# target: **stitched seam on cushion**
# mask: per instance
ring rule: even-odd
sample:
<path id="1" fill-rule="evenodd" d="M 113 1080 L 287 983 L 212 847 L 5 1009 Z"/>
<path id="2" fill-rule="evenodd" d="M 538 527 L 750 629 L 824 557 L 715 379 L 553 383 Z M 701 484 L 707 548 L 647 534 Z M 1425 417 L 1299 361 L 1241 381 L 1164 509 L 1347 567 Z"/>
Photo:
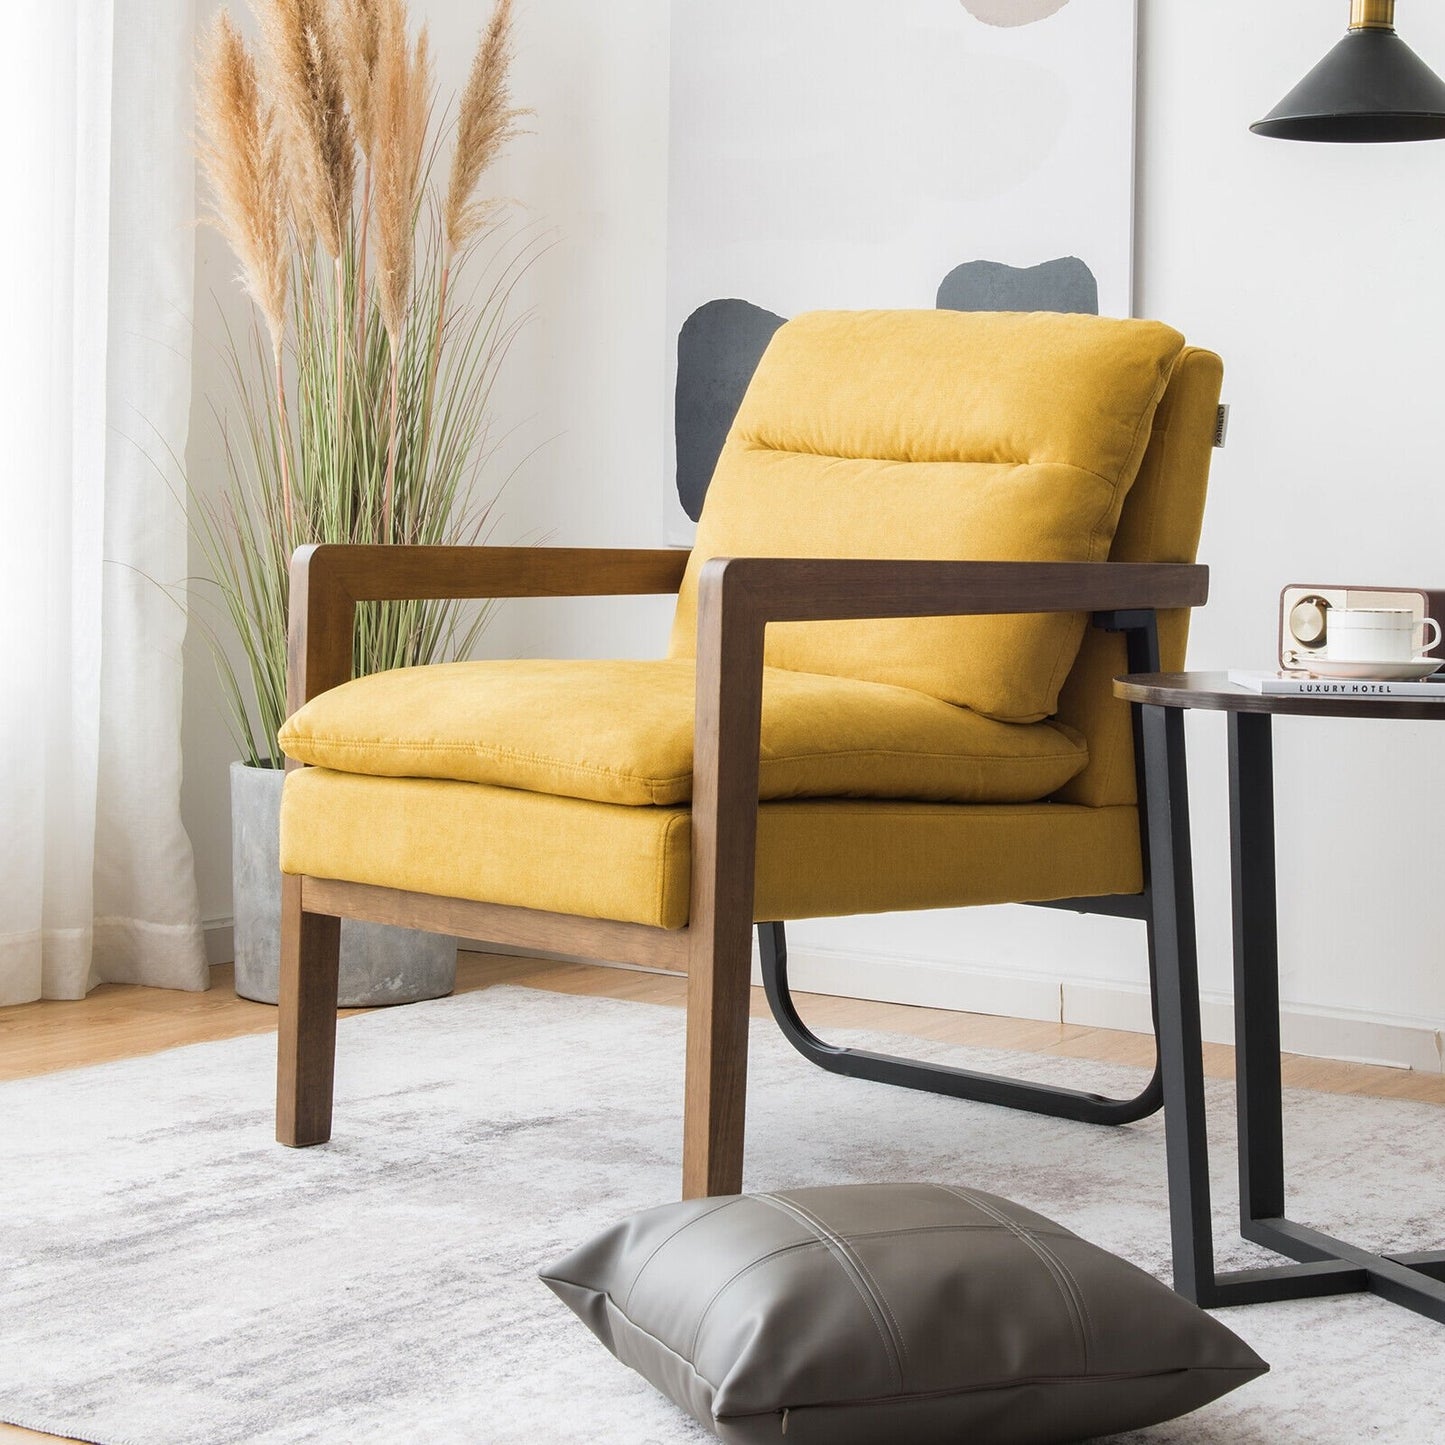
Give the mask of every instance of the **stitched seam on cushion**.
<path id="1" fill-rule="evenodd" d="M 654 881 L 653 886 L 655 902 L 654 907 L 655 916 L 659 919 L 663 918 L 666 893 L 666 857 L 672 819 L 665 825 L 661 836 L 657 841 L 654 865 Z"/>
<path id="2" fill-rule="evenodd" d="M 1225 1365 L 1192 1365 L 1159 1370 L 1119 1371 L 1094 1375 L 1066 1374 L 1022 1376 L 1002 1381 L 991 1380 L 968 1386 L 884 1397 L 867 1397 L 830 1401 L 808 1402 L 792 1409 L 829 1408 L 840 1405 L 854 1406 L 962 1396 L 1039 1384 L 1109 1384 L 1124 1380 L 1141 1380 L 1198 1374 L 1248 1375 L 1253 1379 L 1261 1372 L 1249 1366 Z M 685 1368 L 689 1376 L 705 1385 L 713 1395 L 713 1420 L 755 1418 L 778 1415 L 777 1408 L 718 1415 L 714 1402 L 719 1387 L 700 1372 L 692 1361 L 627 1315 L 608 1292 L 603 1291 L 609 1303 L 631 1328 L 657 1346 L 659 1350 Z"/>
<path id="3" fill-rule="evenodd" d="M 1001 1380 L 988 1380 L 973 1384 L 884 1396 L 843 1398 L 832 1400 L 809 1401 L 788 1407 L 789 1414 L 804 1414 L 810 1410 L 830 1410 L 844 1408 L 867 1408 L 880 1405 L 892 1406 L 917 1402 L 952 1399 L 1042 1385 L 1112 1385 L 1124 1381 L 1140 1381 L 1218 1373 L 1232 1376 L 1245 1373 L 1256 1379 L 1261 1371 L 1244 1366 L 1189 1365 L 1155 1370 L 1118 1371 L 1088 1375 L 1068 1374 L 1022 1376 Z M 736 1421 L 776 1417 L 780 1411 L 776 1408 L 734 1413 L 725 1416 L 714 1414 L 716 1420 Z"/>
<path id="4" fill-rule="evenodd" d="M 972 1197 L 972 1191 L 949 1189 L 961 1197 L 966 1198 L 987 1215 L 995 1218 L 1038 1257 L 1050 1274 L 1064 1299 L 1077 1332 L 1082 1354 L 1083 1373 L 1089 1373 L 1089 1334 L 1085 1324 L 1087 1313 L 1077 1292 L 1077 1283 L 1054 1251 L 1035 1235 L 1023 1228 L 980 1198 Z"/>
<path id="5" fill-rule="evenodd" d="M 350 740 L 314 736 L 296 741 L 329 748 L 363 750 L 386 747 L 414 751 L 447 751 L 466 752 L 475 757 L 535 763 L 560 770 L 627 779 L 654 788 L 678 783 L 693 777 L 693 770 L 664 777 L 622 769 L 562 760 L 547 754 L 529 753 L 511 749 L 489 748 L 461 742 L 434 742 L 389 738 Z M 760 759 L 760 765 L 777 764 L 821 758 L 858 758 L 891 757 L 981 763 L 1025 763 L 1075 760 L 1084 749 L 1073 749 L 1065 752 L 1015 755 L 944 751 L 928 751 L 886 747 L 802 752 L 788 751 Z"/>
<path id="6" fill-rule="evenodd" d="M 972 465 L 1018 469 L 1027 467 L 1052 466 L 1079 472 L 1112 485 L 1117 485 L 1107 475 L 1073 461 L 1048 458 L 1041 460 L 1034 458 L 988 460 L 977 458 L 941 458 L 925 461 L 916 458 L 845 455 L 831 452 L 772 445 L 751 437 L 743 436 L 739 438 L 743 450 L 792 456 L 815 457 L 826 460 L 870 462 L 885 465 Z M 1133 440 L 1137 443 L 1138 429 L 1137 425 Z"/>
<path id="7" fill-rule="evenodd" d="M 626 1322 L 629 1326 L 654 1344 L 664 1353 L 684 1366 L 693 1378 L 705 1385 L 715 1400 L 719 1387 L 701 1373 L 693 1362 L 685 1357 L 675 1348 L 632 1319 L 607 1291 L 602 1292 L 610 1305 Z M 714 1419 L 718 1418 L 714 1407 L 713 1412 Z M 762 1413 L 775 1414 L 776 1410 Z"/>
<path id="8" fill-rule="evenodd" d="M 666 916 L 667 886 L 667 866 L 673 831 L 679 826 L 691 827 L 691 809 L 686 812 L 675 814 L 669 818 L 659 839 L 654 880 L 656 903 L 655 916 L 660 920 Z"/>
<path id="9" fill-rule="evenodd" d="M 1162 363 L 1158 365 L 1156 386 L 1150 407 L 1141 409 L 1132 435 L 1127 457 L 1138 457 L 1127 489 L 1131 489 L 1144 459 L 1144 451 L 1140 447 L 1140 438 L 1147 421 L 1151 425 L 1183 349 L 1170 359 L 1167 371 Z M 1111 480 L 1100 473 L 1093 473 L 1111 486 L 1110 506 L 1097 519 L 1089 534 L 1088 541 L 1089 561 L 1094 560 L 1093 554 L 1100 537 L 1101 530 L 1109 512 L 1114 510 L 1112 504 L 1118 496 L 1120 514 L 1127 496 L 1121 468 Z"/>
<path id="10" fill-rule="evenodd" d="M 1144 449 L 1140 449 L 1140 439 L 1146 423 L 1151 425 L 1183 350 L 1182 346 L 1170 359 L 1166 370 L 1162 362 L 1156 367 L 1157 379 L 1151 405 L 1141 408 L 1127 455 L 1131 458 L 1137 456 L 1134 473 L 1129 482 L 1129 488 L 1133 486 L 1144 457 Z M 1090 553 L 1104 519 L 1101 515 L 1090 534 Z M 1120 491 L 1123 481 L 1121 469 L 1112 480 L 1111 484 L 1116 495 Z M 1107 481 L 1101 474 L 1095 474 Z"/>
<path id="11" fill-rule="evenodd" d="M 497 761 L 505 760 L 540 764 L 560 771 L 623 779 L 641 784 L 652 792 L 655 804 L 658 789 L 690 778 L 693 770 L 659 779 L 650 775 L 582 763 L 569 763 L 548 755 L 465 743 L 414 741 L 396 738 L 373 738 L 365 740 L 352 740 L 310 735 L 296 741 L 332 748 L 360 750 L 388 747 L 417 751 L 457 751 Z"/>
<path id="12" fill-rule="evenodd" d="M 834 1401 L 812 1401 L 790 1408 L 800 1410 L 841 1406 L 864 1406 L 880 1403 L 904 1403 L 914 1400 L 942 1399 L 1041 1384 L 1110 1384 L 1125 1380 L 1143 1380 L 1200 1374 L 1248 1375 L 1254 1379 L 1261 1372 L 1256 1368 L 1239 1365 L 1192 1365 L 1158 1370 L 1120 1371 L 1092 1375 L 1066 1374 L 1021 1376 L 1002 1381 L 990 1380 L 967 1386 L 878 1397 L 851 1398 Z M 609 1292 L 602 1291 L 608 1302 L 633 1330 L 657 1346 L 660 1351 L 683 1366 L 690 1377 L 706 1386 L 715 1400 L 718 1388 L 676 1349 L 635 1321 L 623 1311 Z M 761 1411 L 737 1412 L 724 1416 L 717 1413 L 714 1402 L 713 1420 L 740 1420 L 778 1415 L 777 1407 Z"/>
<path id="13" fill-rule="evenodd" d="M 819 758 L 856 758 L 897 757 L 903 759 L 920 759 L 975 763 L 1003 763 L 1007 764 L 1077 760 L 1085 749 L 1076 749 L 1067 752 L 1008 756 L 984 753 L 917 751 L 893 748 L 825 750 L 805 753 L 792 752 L 762 759 L 760 763 L 778 765 L 798 761 L 808 761 Z"/>
<path id="14" fill-rule="evenodd" d="M 1074 1292 L 1076 1286 L 1071 1274 L 1061 1274 L 1058 1267 L 1060 1263 L 1055 1253 L 1038 1239 L 972 1191 L 942 1184 L 941 1189 L 972 1205 L 986 1215 L 997 1220 L 1006 1229 L 1027 1246 L 1043 1264 L 1064 1302 L 1080 1346 L 1084 1374 L 1089 1373 L 1089 1348 L 1083 1313 Z"/>
<path id="15" fill-rule="evenodd" d="M 1089 625 L 1086 617 L 1080 632 L 1079 642 L 1075 646 L 1073 654 L 1065 667 L 1065 657 L 1067 652 L 1070 628 L 1064 627 L 1057 629 L 1062 632 L 1055 661 L 1050 672 L 1048 686 L 1041 701 L 1052 696 L 1057 709 L 1058 696 L 1072 671 L 1082 647 L 1083 635 Z M 1079 614 L 1052 613 L 1043 615 L 1048 618 L 1064 618 L 1070 621 Z M 1091 541 L 1090 552 L 1094 548 Z M 1095 560 L 1090 556 L 1089 561 Z"/>
<path id="16" fill-rule="evenodd" d="M 1030 1231 L 1030 1238 L 1037 1249 L 1043 1251 L 1052 1261 L 1067 1282 L 1086 1329 L 1084 1369 L 1088 1371 L 1088 1341 L 1093 1336 L 1093 1322 L 1084 1293 L 1071 1269 L 1059 1253 L 1041 1237 Z M 1014 1231 L 1021 1236 L 1026 1232 L 1015 1224 Z"/>
<path id="17" fill-rule="evenodd" d="M 1111 478 L 1099 473 L 1091 473 L 1111 487 L 1109 505 L 1098 516 L 1089 533 L 1087 541 L 1087 560 L 1092 562 L 1101 540 L 1102 528 L 1110 513 L 1115 511 L 1114 503 L 1117 498 L 1119 503 L 1115 519 L 1116 530 L 1123 505 L 1142 465 L 1144 453 L 1140 449 L 1140 440 L 1146 421 L 1152 423 L 1174 369 L 1183 351 L 1171 358 L 1167 372 L 1160 364 L 1152 406 L 1140 411 L 1131 440 L 1127 457 L 1138 457 L 1128 489 L 1124 489 L 1122 469 Z M 1061 640 L 1058 655 L 1050 675 L 1049 694 L 1056 697 L 1073 666 L 1073 660 L 1066 669 L 1063 665 L 1067 637 Z"/>
<path id="18" fill-rule="evenodd" d="M 679 801 L 672 794 L 678 784 L 693 780 L 693 771 L 661 778 L 631 771 L 563 761 L 549 756 L 502 749 L 482 749 L 458 743 L 413 742 L 396 739 L 357 741 L 313 737 L 302 740 L 323 747 L 361 751 L 390 746 L 401 750 L 440 752 L 463 752 L 495 762 L 508 761 L 530 763 L 569 774 L 621 780 L 634 783 L 646 791 L 652 806 L 671 806 Z M 1087 749 L 1062 752 L 1010 757 L 987 754 L 912 751 L 882 748 L 783 754 L 773 758 L 760 758 L 760 769 L 774 770 L 789 764 L 825 759 L 841 760 L 895 758 L 905 762 L 921 760 L 974 765 L 1024 765 L 1083 761 L 1087 767 Z"/>
<path id="19" fill-rule="evenodd" d="M 730 1287 L 759 1266 L 784 1255 L 806 1249 L 827 1247 L 825 1241 L 817 1237 L 778 1248 L 741 1268 L 720 1285 L 705 1307 L 695 1328 L 688 1353 L 691 1358 L 696 1356 L 698 1343 L 706 1318 L 718 1300 Z M 998 1222 L 976 1224 L 951 1224 L 856 1232 L 851 1238 L 872 1240 L 963 1232 L 998 1233 Z M 1046 1234 L 1046 1231 L 1031 1230 L 1024 1226 L 1016 1226 L 1022 1231 L 1034 1234 Z M 1058 1226 L 1058 1234 L 1066 1237 L 1069 1233 Z M 861 1259 L 858 1263 L 862 1270 Z"/>
<path id="20" fill-rule="evenodd" d="M 870 799 L 833 796 L 825 798 L 785 798 L 761 800 L 764 804 L 785 807 L 799 814 L 842 811 L 835 806 L 840 803 L 867 808 L 870 817 L 917 817 L 916 813 L 898 806 L 909 801 L 900 799 Z M 1103 804 L 1097 805 L 1054 802 L 1047 798 L 1030 802 L 1010 803 L 994 802 L 969 804 L 976 817 L 980 810 L 990 810 L 987 816 L 1027 814 L 1038 817 L 1044 809 L 1055 810 L 1066 809 L 1079 815 L 1136 810 L 1132 804 Z M 950 809 L 955 805 L 945 802 L 914 800 L 913 807 Z"/>
<path id="21" fill-rule="evenodd" d="M 753 1197 L 771 1205 L 810 1227 L 828 1249 L 831 1256 L 842 1265 L 842 1270 L 862 1299 L 888 1356 L 897 1380 L 897 1388 L 901 1393 L 905 1389 L 900 1340 L 892 1313 L 878 1296 L 876 1286 L 857 1263 L 841 1238 L 798 1205 L 771 1194 L 760 1194 Z"/>
<path id="22" fill-rule="evenodd" d="M 853 1240 L 869 1240 L 908 1237 L 956 1232 L 997 1232 L 998 1226 L 993 1222 L 973 1224 L 961 1223 L 935 1225 L 920 1225 L 868 1231 L 851 1231 L 849 1238 Z M 1059 1226 L 1053 1231 L 1045 1230 L 1019 1225 L 1019 1229 L 1039 1237 L 1071 1237 L 1070 1232 Z"/>
<path id="23" fill-rule="evenodd" d="M 724 1293 L 748 1274 L 765 1264 L 789 1254 L 809 1249 L 826 1248 L 825 1242 L 815 1237 L 773 1250 L 739 1269 L 718 1287 L 699 1316 L 687 1353 L 688 1358 L 695 1359 L 704 1325 L 712 1310 Z M 857 1232 L 851 1237 L 857 1239 L 882 1239 L 962 1232 L 997 1233 L 999 1225 L 995 1222 L 978 1224 L 952 1224 Z M 1032 1234 L 1048 1233 L 1017 1226 Z M 1069 1233 L 1058 1226 L 1059 1235 Z"/>
<path id="24" fill-rule="evenodd" d="M 642 1275 L 659 1252 L 693 1225 L 739 1202 L 739 1197 L 724 1200 L 681 1224 L 661 1240 L 642 1263 L 628 1286 L 626 1296 L 619 1307 L 626 1316 L 630 1304 L 631 1298 Z"/>
<path id="25" fill-rule="evenodd" d="M 1067 1279 L 1074 1294 L 1076 1303 L 1084 1318 L 1087 1333 L 1086 1337 L 1090 1339 L 1096 1333 L 1086 1296 L 1067 1262 L 1049 1245 L 1036 1235 L 1032 1236 L 1039 1247 L 1050 1254 Z"/>
<path id="26" fill-rule="evenodd" d="M 688 1351 L 688 1358 L 696 1358 L 698 1344 L 704 1324 L 710 1312 L 718 1300 L 731 1286 L 760 1266 L 785 1255 L 807 1249 L 827 1248 L 823 1241 L 813 1238 L 778 1248 L 740 1268 L 719 1287 L 708 1301 L 700 1315 L 694 1330 Z"/>
<path id="27" fill-rule="evenodd" d="M 794 1207 L 835 1238 L 840 1249 L 844 1250 L 875 1296 L 886 1315 L 899 1351 L 901 1372 L 907 1365 L 907 1348 L 902 1330 L 884 1292 L 861 1256 L 853 1246 L 851 1239 L 833 1231 L 815 1214 L 802 1205 L 794 1203 Z M 906 1380 L 900 1377 L 900 1389 L 906 1388 Z"/>

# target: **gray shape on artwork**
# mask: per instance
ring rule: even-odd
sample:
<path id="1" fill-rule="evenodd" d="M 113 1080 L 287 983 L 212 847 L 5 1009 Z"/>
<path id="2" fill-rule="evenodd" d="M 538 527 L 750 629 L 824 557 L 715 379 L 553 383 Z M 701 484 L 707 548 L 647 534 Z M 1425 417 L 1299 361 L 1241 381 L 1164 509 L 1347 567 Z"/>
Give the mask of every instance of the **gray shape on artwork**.
<path id="1" fill-rule="evenodd" d="M 961 311 L 1044 311 L 1098 315 L 1099 309 L 1097 280 L 1086 263 L 1078 257 L 1060 257 L 1026 269 L 986 260 L 966 262 L 950 271 L 938 288 L 937 308 Z"/>
<path id="2" fill-rule="evenodd" d="M 719 299 L 705 303 L 689 316 L 679 331 L 677 379 L 675 393 L 676 483 L 680 503 L 693 522 L 699 518 L 706 492 L 727 435 L 761 357 L 776 330 L 784 324 L 784 318 L 740 299 Z"/>
<path id="3" fill-rule="evenodd" d="M 1070 0 L 962 0 L 964 8 L 983 23 L 998 27 L 1015 27 L 1031 24 L 1047 18 L 1063 8 Z"/>

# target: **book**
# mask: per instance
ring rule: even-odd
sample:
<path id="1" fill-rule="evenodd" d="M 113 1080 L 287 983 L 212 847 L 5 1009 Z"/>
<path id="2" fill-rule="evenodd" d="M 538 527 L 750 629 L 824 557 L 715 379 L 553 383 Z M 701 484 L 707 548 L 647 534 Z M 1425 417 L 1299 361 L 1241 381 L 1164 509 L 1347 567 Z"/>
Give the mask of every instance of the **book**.
<path id="1" fill-rule="evenodd" d="M 1394 681 L 1359 679 L 1327 679 L 1280 672 L 1261 672 L 1230 670 L 1227 675 L 1230 682 L 1262 695 L 1369 699 L 1383 697 L 1428 699 L 1445 703 L 1445 671 L 1419 681 Z"/>

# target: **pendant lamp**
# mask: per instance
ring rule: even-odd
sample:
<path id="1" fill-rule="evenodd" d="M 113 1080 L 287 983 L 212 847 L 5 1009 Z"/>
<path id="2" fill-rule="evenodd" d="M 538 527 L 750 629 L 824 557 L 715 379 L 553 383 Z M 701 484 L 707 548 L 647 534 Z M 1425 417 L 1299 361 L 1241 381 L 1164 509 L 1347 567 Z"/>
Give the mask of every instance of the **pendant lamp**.
<path id="1" fill-rule="evenodd" d="M 1445 138 L 1445 84 L 1396 33 L 1394 26 L 1395 0 L 1352 0 L 1349 32 L 1266 117 L 1249 127 L 1254 133 L 1280 139 L 1344 143 L 1394 142 Z"/>

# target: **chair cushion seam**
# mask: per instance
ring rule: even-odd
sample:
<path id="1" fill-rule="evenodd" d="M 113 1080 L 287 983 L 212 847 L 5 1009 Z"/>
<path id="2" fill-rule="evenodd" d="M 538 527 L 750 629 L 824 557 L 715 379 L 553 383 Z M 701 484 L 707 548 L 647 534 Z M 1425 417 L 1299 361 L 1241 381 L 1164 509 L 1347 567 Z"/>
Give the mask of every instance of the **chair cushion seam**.
<path id="1" fill-rule="evenodd" d="M 667 918 L 666 905 L 668 894 L 668 868 L 673 833 L 680 824 L 691 828 L 691 808 L 673 814 L 666 821 L 659 841 L 655 874 L 655 888 L 656 894 L 655 915 L 659 921 Z M 690 899 L 686 915 L 683 921 L 683 927 L 690 923 Z M 689 864 L 692 855 L 689 848 Z"/>
<path id="2" fill-rule="evenodd" d="M 902 1343 L 891 1311 L 880 1297 L 877 1288 L 847 1245 L 846 1240 L 811 1213 L 793 1201 L 770 1193 L 752 1196 L 803 1223 L 824 1243 L 833 1259 L 840 1264 L 842 1271 L 862 1300 L 893 1367 L 899 1393 L 906 1390 Z"/>
<path id="3" fill-rule="evenodd" d="M 941 1189 L 971 1204 L 986 1215 L 997 1219 L 1000 1225 L 1020 1240 L 1044 1266 L 1063 1302 L 1081 1350 L 1082 1375 L 1090 1374 L 1089 1336 L 1086 1318 L 1072 1273 L 1064 1270 L 1056 1252 L 1036 1236 L 1026 1231 L 972 1190 L 941 1184 Z"/>
<path id="4" fill-rule="evenodd" d="M 566 771 L 618 778 L 654 786 L 675 784 L 693 776 L 693 768 L 681 773 L 660 775 L 562 759 L 549 755 L 458 741 L 433 741 L 390 738 L 358 739 L 328 738 L 314 735 L 292 740 L 294 744 L 313 744 L 320 747 L 359 750 L 382 748 L 434 752 L 457 751 L 492 760 L 536 763 Z M 881 757 L 978 763 L 1025 764 L 1036 762 L 1073 761 L 1086 749 L 1034 754 L 995 754 L 991 753 L 912 750 L 904 747 L 880 747 L 781 753 L 760 757 L 760 766 L 829 758 L 844 759 Z"/>
<path id="5" fill-rule="evenodd" d="M 623 1313 L 628 1315 L 631 1299 L 642 1276 L 659 1252 L 694 1225 L 739 1202 L 741 1195 L 715 1202 L 708 1208 L 681 1223 L 661 1239 L 637 1269 L 619 1306 Z"/>
<path id="6" fill-rule="evenodd" d="M 902 748 L 861 748 L 835 751 L 822 750 L 808 753 L 788 753 L 760 759 L 762 764 L 812 760 L 822 758 L 860 758 L 881 757 L 978 763 L 1025 764 L 1037 762 L 1072 761 L 1078 759 L 1084 748 L 1062 752 L 1023 755 L 910 750 Z"/>
<path id="7" fill-rule="evenodd" d="M 311 744 L 323 747 L 359 750 L 394 748 L 399 751 L 466 752 L 477 758 L 538 764 L 562 771 L 621 779 L 652 788 L 680 782 L 692 776 L 692 771 L 663 777 L 600 765 L 568 761 L 554 756 L 461 741 L 434 741 L 391 738 L 348 739 L 309 735 L 291 741 L 296 745 Z"/>
<path id="8" fill-rule="evenodd" d="M 848 454 L 794 447 L 776 446 L 751 438 L 739 436 L 741 448 L 749 451 L 789 456 L 814 457 L 827 461 L 864 462 L 881 465 L 970 466 L 984 466 L 1013 470 L 1036 467 L 1056 467 L 1080 473 L 1100 481 L 1111 487 L 1117 487 L 1122 479 L 1123 466 L 1119 476 L 1113 477 L 1072 460 L 1027 458 L 1023 459 L 1010 458 L 992 459 L 953 457 L 927 459 Z M 1133 433 L 1135 446 L 1142 416 Z"/>

